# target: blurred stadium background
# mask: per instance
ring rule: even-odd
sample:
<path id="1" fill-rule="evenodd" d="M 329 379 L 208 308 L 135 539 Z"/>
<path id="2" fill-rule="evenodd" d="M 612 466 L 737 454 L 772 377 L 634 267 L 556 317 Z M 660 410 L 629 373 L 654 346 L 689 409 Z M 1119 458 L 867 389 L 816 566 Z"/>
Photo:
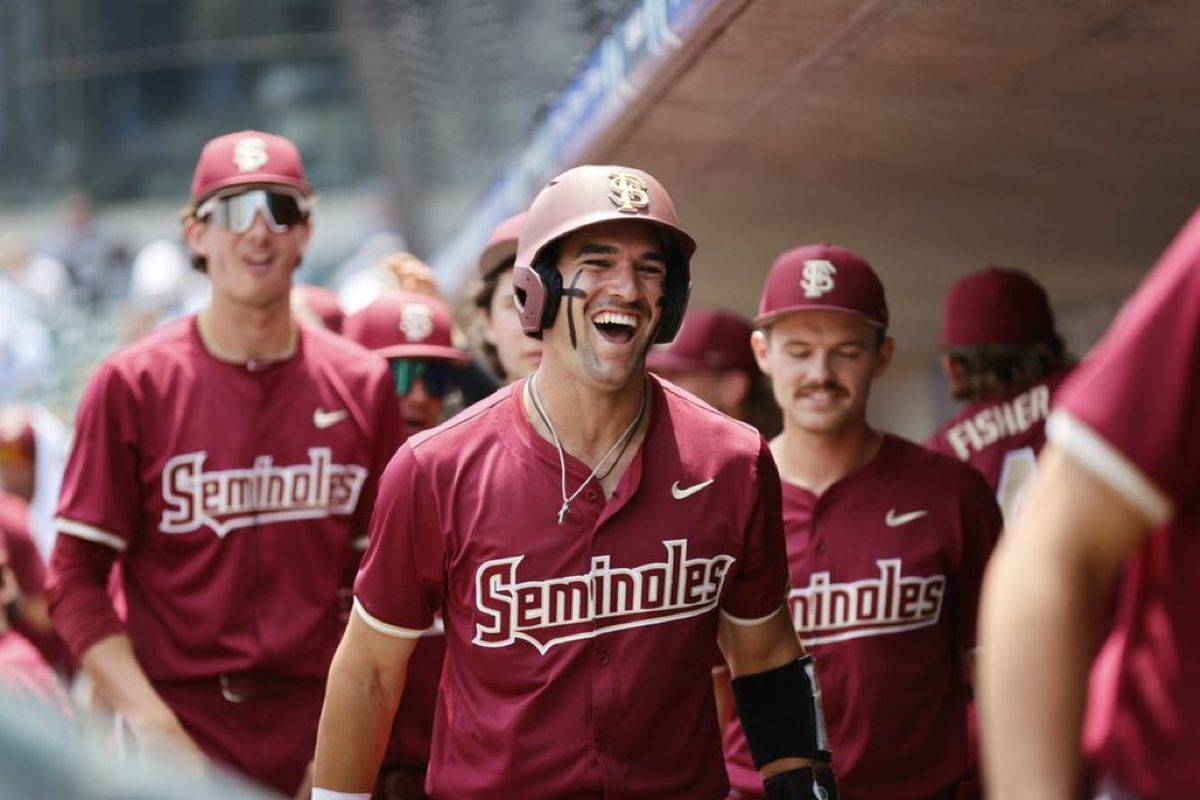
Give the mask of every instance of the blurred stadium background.
<path id="1" fill-rule="evenodd" d="M 1047 284 L 1073 349 L 1083 353 L 1200 197 L 1200 4 L 1186 0 L 980 3 L 970 0 L 260 0 L 0 0 L 0 399 L 37 398 L 69 420 L 82 379 L 130 329 L 132 265 L 148 243 L 179 240 L 177 217 L 200 145 L 213 134 L 257 127 L 289 135 L 300 145 L 321 198 L 315 241 L 300 278 L 336 286 L 400 241 L 434 266 L 447 293 L 459 292 L 491 224 L 523 206 L 546 178 L 579 161 L 623 161 L 647 168 L 671 187 L 685 224 L 700 240 L 693 303 L 753 313 L 760 281 L 775 254 L 792 245 L 821 238 L 848 244 L 871 258 L 888 286 L 900 349 L 893 375 L 877 388 L 875 418 L 885 426 L 919 437 L 949 410 L 933 360 L 942 293 L 957 275 L 993 262 L 1027 268 Z"/>

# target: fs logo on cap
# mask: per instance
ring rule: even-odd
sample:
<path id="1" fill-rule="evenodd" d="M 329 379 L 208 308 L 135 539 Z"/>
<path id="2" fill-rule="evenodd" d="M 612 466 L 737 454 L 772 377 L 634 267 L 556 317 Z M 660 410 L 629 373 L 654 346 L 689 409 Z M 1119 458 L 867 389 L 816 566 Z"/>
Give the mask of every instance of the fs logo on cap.
<path id="1" fill-rule="evenodd" d="M 838 271 L 832 262 L 822 259 L 814 259 L 804 261 L 801 285 L 804 290 L 806 298 L 818 298 L 826 294 L 835 288 L 833 276 Z"/>
<path id="2" fill-rule="evenodd" d="M 434 331 L 433 313 L 428 305 L 417 303 L 409 303 L 402 306 L 399 327 L 409 342 L 420 342 L 428 338 Z"/>
<path id="3" fill-rule="evenodd" d="M 239 172 L 243 173 L 256 171 L 268 163 L 269 159 L 266 140 L 258 137 L 248 137 L 239 140 L 235 146 L 233 160 Z"/>
<path id="4" fill-rule="evenodd" d="M 649 208 L 649 188 L 646 182 L 638 175 L 626 172 L 616 172 L 609 175 L 610 200 L 616 207 L 618 211 L 626 213 L 635 213 Z"/>

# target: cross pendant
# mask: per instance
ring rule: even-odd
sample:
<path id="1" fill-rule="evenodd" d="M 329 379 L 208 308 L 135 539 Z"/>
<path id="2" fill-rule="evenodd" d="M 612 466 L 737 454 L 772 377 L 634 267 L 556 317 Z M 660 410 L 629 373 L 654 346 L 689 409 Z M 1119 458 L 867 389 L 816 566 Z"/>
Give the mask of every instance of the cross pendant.
<path id="1" fill-rule="evenodd" d="M 570 509 L 569 502 L 564 502 L 558 513 L 557 517 L 559 526 L 563 525 Z"/>

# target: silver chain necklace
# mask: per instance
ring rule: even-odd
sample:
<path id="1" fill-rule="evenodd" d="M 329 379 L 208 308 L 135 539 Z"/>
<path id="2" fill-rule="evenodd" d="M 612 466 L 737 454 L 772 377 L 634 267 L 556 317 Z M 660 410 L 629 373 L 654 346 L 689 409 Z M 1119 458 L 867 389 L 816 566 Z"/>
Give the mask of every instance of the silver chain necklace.
<path id="1" fill-rule="evenodd" d="M 573 502 L 590 482 L 594 479 L 611 456 L 620 449 L 622 453 L 642 419 L 646 408 L 647 394 L 644 384 L 640 406 L 633 420 L 623 433 L 592 470 L 590 474 L 572 494 L 567 494 L 567 474 L 564 449 L 543 405 L 538 388 L 539 373 L 535 372 L 529 381 L 531 400 L 538 415 L 549 431 L 555 445 L 560 461 L 561 491 L 563 503 L 557 515 L 558 526 L 563 526 Z"/>

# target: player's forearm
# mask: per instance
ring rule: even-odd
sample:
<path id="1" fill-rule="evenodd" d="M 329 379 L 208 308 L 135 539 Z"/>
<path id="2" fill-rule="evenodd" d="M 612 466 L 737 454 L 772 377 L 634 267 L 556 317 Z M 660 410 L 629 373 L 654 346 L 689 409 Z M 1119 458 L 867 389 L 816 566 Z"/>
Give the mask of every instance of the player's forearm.
<path id="1" fill-rule="evenodd" d="M 100 697 L 116 711 L 121 713 L 135 730 L 172 727 L 179 725 L 175 715 L 156 692 L 135 656 L 129 638 L 122 634 L 103 639 L 88 649 L 81 659 L 81 666 L 93 682 Z"/>
<path id="2" fill-rule="evenodd" d="M 386 746 L 391 725 L 405 682 L 401 677 L 398 684 L 388 685 L 392 681 L 355 657 L 342 643 L 331 667 L 317 738 L 313 786 L 343 792 L 372 792 Z"/>
<path id="3" fill-rule="evenodd" d="M 984 643 L 977 655 L 979 670 L 978 696 L 990 798 L 1032 800 L 1073 796 L 1085 690 L 1089 647 L 1093 637 L 1086 606 L 1063 590 L 1061 579 L 1051 567 L 1019 567 L 1000 552 L 987 581 L 981 621 Z"/>

